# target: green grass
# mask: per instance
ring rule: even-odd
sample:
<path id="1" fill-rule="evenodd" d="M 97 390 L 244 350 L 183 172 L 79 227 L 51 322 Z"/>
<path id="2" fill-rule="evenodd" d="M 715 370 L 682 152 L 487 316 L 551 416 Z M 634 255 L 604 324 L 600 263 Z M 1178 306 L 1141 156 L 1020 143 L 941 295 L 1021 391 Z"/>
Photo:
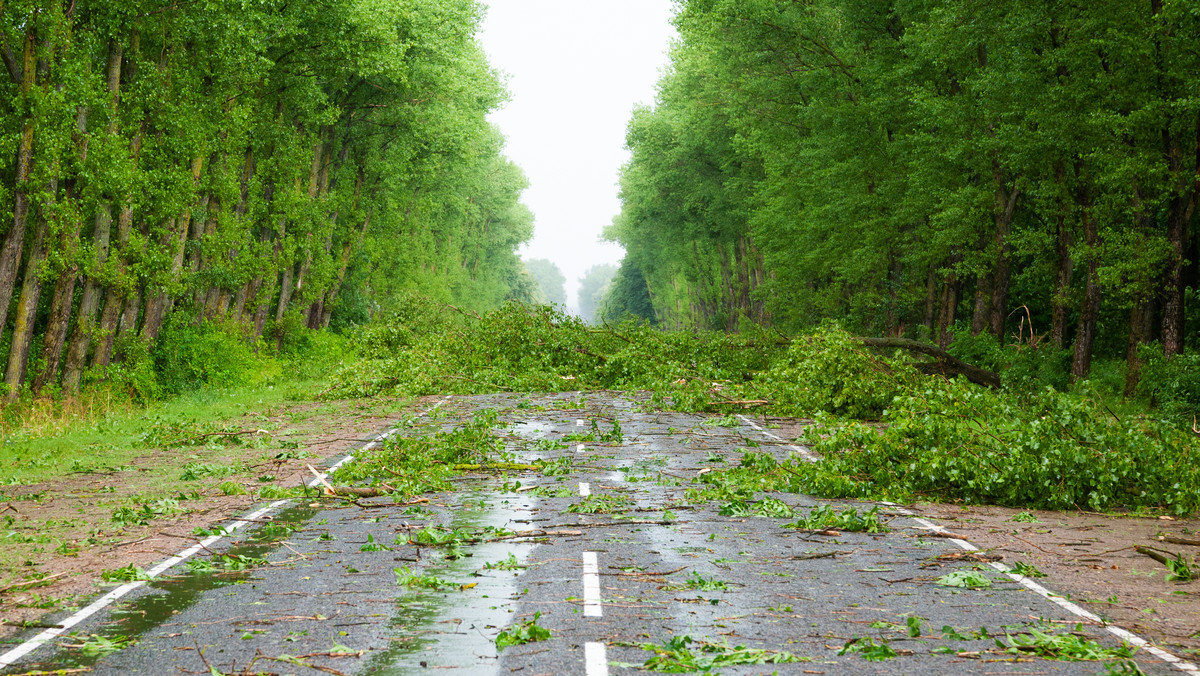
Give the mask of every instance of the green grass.
<path id="1" fill-rule="evenodd" d="M 8 485 L 25 485 L 38 483 L 70 474 L 118 471 L 136 458 L 153 454 L 145 441 L 147 434 L 164 427 L 211 423 L 244 418 L 246 430 L 255 427 L 255 418 L 246 413 L 265 413 L 289 403 L 313 399 L 324 385 L 319 379 L 273 382 L 224 390 L 203 390 L 143 408 L 124 408 L 93 418 L 71 415 L 53 420 L 35 420 L 25 427 L 9 431 L 0 445 L 0 474 Z"/>

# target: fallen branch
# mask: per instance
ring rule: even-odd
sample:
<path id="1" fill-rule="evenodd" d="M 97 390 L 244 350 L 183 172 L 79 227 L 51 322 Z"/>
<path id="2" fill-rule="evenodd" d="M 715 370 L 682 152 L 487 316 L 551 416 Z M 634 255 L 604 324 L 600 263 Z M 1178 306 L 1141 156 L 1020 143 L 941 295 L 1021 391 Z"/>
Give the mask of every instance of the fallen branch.
<path id="1" fill-rule="evenodd" d="M 708 402 L 707 406 L 726 406 L 724 405 L 741 406 L 747 408 L 766 406 L 770 405 L 772 402 L 765 400 L 742 400 L 738 401 L 724 401 Z"/>
<path id="2" fill-rule="evenodd" d="M 901 349 L 926 355 L 934 358 L 936 362 L 913 365 L 920 371 L 927 374 L 935 374 L 950 377 L 962 375 L 975 384 L 996 388 L 1001 387 L 1001 379 L 996 373 L 973 365 L 956 358 L 937 346 L 913 340 L 900 338 L 855 338 L 867 347 Z"/>
<path id="3" fill-rule="evenodd" d="M 1170 536 L 1164 535 L 1157 538 L 1158 541 L 1172 544 L 1200 547 L 1200 539 L 1193 539 L 1174 536 Z"/>
<path id="4" fill-rule="evenodd" d="M 1135 551 L 1151 558 L 1164 565 L 1173 560 L 1161 551 L 1139 545 L 1134 547 Z"/>
<path id="5" fill-rule="evenodd" d="M 456 471 L 540 471 L 541 467 L 530 464 L 508 463 L 490 463 L 486 464 L 457 464 L 452 467 Z"/>
<path id="6" fill-rule="evenodd" d="M 36 580 L 30 580 L 18 583 L 11 584 L 4 587 L 0 587 L 0 594 L 26 587 L 35 587 L 47 583 L 52 580 L 64 576 L 68 572 L 61 572 Z"/>
<path id="7" fill-rule="evenodd" d="M 948 531 L 925 531 L 917 535 L 917 537 L 936 537 L 941 538 L 962 540 L 966 541 L 970 540 L 968 536 Z"/>
<path id="8" fill-rule="evenodd" d="M 797 560 L 809 560 L 827 558 L 836 558 L 836 556 L 850 554 L 851 552 L 832 551 L 830 552 L 802 555 L 796 555 L 789 557 L 789 560 L 799 561 Z"/>

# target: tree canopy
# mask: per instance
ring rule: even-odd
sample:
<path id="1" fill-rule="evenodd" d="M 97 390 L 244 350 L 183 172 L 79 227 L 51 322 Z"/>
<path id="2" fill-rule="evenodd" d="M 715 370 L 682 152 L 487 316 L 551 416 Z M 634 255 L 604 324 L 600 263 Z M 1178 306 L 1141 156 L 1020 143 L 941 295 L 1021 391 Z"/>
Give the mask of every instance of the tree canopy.
<path id="1" fill-rule="evenodd" d="M 160 333 L 173 323 L 240 322 L 250 340 L 266 335 L 278 345 L 290 331 L 363 322 L 409 291 L 472 309 L 484 310 L 529 291 L 516 248 L 532 235 L 532 215 L 519 201 L 527 179 L 502 153 L 504 138 L 485 118 L 507 95 L 474 37 L 484 8 L 475 0 L 343 0 L 177 3 L 159 0 L 56 2 L 8 2 L 0 6 L 0 47 L 8 77 L 0 78 L 0 239 L 0 356 L 6 356 L 6 389 L 78 388 L 85 377 L 104 378 L 114 362 L 144 346 L 152 350 Z"/>
<path id="2" fill-rule="evenodd" d="M 684 0 L 675 19 L 681 36 L 653 107 L 635 111 L 626 138 L 633 157 L 620 178 L 623 210 L 606 234 L 627 249 L 622 274 L 644 279 L 656 319 L 665 326 L 735 329 L 743 318 L 795 331 L 834 317 L 856 332 L 929 338 L 947 345 L 955 335 L 990 333 L 1002 342 L 1031 339 L 1068 352 L 1074 378 L 1088 375 L 1093 353 L 1129 358 L 1130 387 L 1137 382 L 1143 345 L 1159 340 L 1164 355 L 1176 355 L 1195 337 L 1186 301 L 1197 280 L 1196 208 L 1200 193 L 1200 16 L 1189 3 L 1172 0 L 1118 3 L 934 0 L 816 0 L 806 3 L 734 0 Z"/>

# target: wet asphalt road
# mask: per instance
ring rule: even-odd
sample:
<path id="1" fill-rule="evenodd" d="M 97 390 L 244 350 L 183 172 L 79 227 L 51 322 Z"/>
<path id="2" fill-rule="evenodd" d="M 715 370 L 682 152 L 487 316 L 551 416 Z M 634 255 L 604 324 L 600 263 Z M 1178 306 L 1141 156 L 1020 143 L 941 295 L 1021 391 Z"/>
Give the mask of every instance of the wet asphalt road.
<path id="1" fill-rule="evenodd" d="M 95 674 L 261 673 L 292 674 L 499 674 L 521 676 L 629 674 L 656 654 L 639 646 L 690 636 L 692 654 L 711 657 L 739 646 L 790 653 L 799 662 L 714 667 L 723 674 L 1103 674 L 1105 665 L 1002 654 L 994 639 L 1032 626 L 1077 632 L 1108 647 L 1120 644 L 1110 636 L 991 569 L 979 571 L 995 581 L 990 589 L 968 590 L 937 586 L 932 579 L 976 564 L 936 559 L 962 550 L 902 514 L 886 509 L 892 533 L 824 536 L 781 528 L 795 519 L 721 516 L 721 502 L 691 505 L 684 498 L 700 471 L 737 464 L 747 447 L 783 458 L 790 454 L 753 428 L 704 425 L 704 417 L 651 412 L 633 396 L 593 393 L 522 397 L 515 395 L 454 398 L 428 422 L 449 429 L 483 408 L 497 408 L 520 461 L 569 457 L 574 468 L 559 477 L 526 472 L 464 478 L 460 490 L 411 507 L 394 505 L 386 498 L 367 501 L 372 508 L 296 501 L 213 547 L 216 552 L 266 558 L 271 564 L 231 573 L 192 572 L 182 563 L 4 671 L 13 674 L 39 669 L 89 668 Z M 430 525 L 467 529 L 541 530 L 548 535 L 464 545 L 459 559 L 447 558 L 445 548 L 404 545 L 410 533 Z M 619 446 L 571 442 L 566 449 L 536 451 L 529 442 L 588 431 L 593 419 L 606 431 L 619 419 L 625 438 Z M 496 634 L 536 615 L 551 639 L 496 650 Z M 623 515 L 567 513 L 566 508 L 582 501 L 581 493 L 630 499 Z M 898 655 L 879 662 L 839 652 L 850 639 L 885 641 Z M 98 657 L 79 649 L 90 635 L 133 638 L 132 646 Z M 1135 659 L 1146 674 L 1181 673 L 1141 650 Z M 401 587 L 396 569 L 442 583 L 437 589 Z M 782 493 L 774 496 L 802 512 L 825 501 Z M 272 538 L 248 537 L 267 524 L 295 529 Z M 921 635 L 911 638 L 905 623 L 916 616 Z"/>

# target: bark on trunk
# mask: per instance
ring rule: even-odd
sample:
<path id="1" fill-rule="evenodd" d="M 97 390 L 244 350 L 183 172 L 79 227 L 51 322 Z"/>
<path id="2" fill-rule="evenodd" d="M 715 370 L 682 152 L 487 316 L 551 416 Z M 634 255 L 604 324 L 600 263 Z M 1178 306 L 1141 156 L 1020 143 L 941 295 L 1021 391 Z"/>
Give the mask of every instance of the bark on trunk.
<path id="1" fill-rule="evenodd" d="M 924 318 L 924 325 L 929 329 L 931 334 L 934 327 L 934 317 L 936 302 L 936 274 L 935 270 L 931 269 L 928 274 L 927 280 L 926 299 Z"/>
<path id="2" fill-rule="evenodd" d="M 8 311 L 16 283 L 28 223 L 29 201 L 27 185 L 32 165 L 32 152 L 34 133 L 34 121 L 31 113 L 27 112 L 18 143 L 15 173 L 13 181 L 14 193 L 13 222 L 0 248 L 0 333 L 6 325 Z M 34 50 L 35 40 L 31 23 L 26 34 L 24 43 L 22 79 L 20 89 L 22 98 L 27 97 L 32 90 L 35 76 Z"/>
<path id="3" fill-rule="evenodd" d="M 974 309 L 972 319 L 972 335 L 977 336 L 988 328 L 991 314 L 991 302 L 992 298 L 991 277 L 989 273 L 981 273 L 977 276 Z"/>
<path id="4" fill-rule="evenodd" d="M 69 325 L 75 286 L 78 278 L 78 245 L 82 224 L 81 217 L 73 217 L 59 239 L 58 248 L 67 261 L 56 282 L 44 335 L 42 355 L 43 366 L 32 383 L 32 392 L 37 396 L 46 385 L 56 378 Z M 87 129 L 88 109 L 80 106 L 76 119 L 76 143 L 80 164 L 86 161 L 88 144 Z M 63 198 L 69 203 L 76 201 L 77 179 L 72 177 L 66 184 Z"/>
<path id="5" fill-rule="evenodd" d="M 93 336 L 101 291 L 99 282 L 94 275 L 87 276 L 75 325 L 68 348 L 63 377 L 63 390 L 69 393 L 78 393 L 84 367 Z M 117 114 L 119 107 L 120 79 L 124 47 L 114 40 L 109 43 L 106 73 L 107 86 L 110 97 L 110 119 L 106 132 L 111 136 L 117 133 Z M 108 254 L 112 218 L 110 204 L 100 202 L 95 220 L 93 238 L 95 245 L 97 270 L 104 265 Z"/>
<path id="6" fill-rule="evenodd" d="M 1014 210 L 1020 193 L 1016 187 L 1007 192 L 1002 188 L 998 188 L 996 194 L 996 227 L 995 242 L 997 249 L 997 259 L 993 275 L 990 322 L 990 331 L 1003 342 L 1008 311 L 1008 301 L 1010 289 L 1011 273 L 1009 254 L 1011 248 L 1008 242 Z"/>
<path id="7" fill-rule="evenodd" d="M 122 279 L 126 276 L 127 266 L 122 254 L 127 246 L 132 227 L 133 212 L 131 203 L 127 201 L 122 207 L 117 219 L 117 242 L 116 246 L 117 266 L 117 277 L 116 284 L 108 289 L 99 326 L 101 337 L 96 349 L 92 365 L 104 371 L 111 362 L 116 334 L 130 290 L 122 289 L 122 284 L 129 281 Z"/>
<path id="8" fill-rule="evenodd" d="M 186 208 L 177 218 L 170 229 L 170 249 L 173 255 L 170 281 L 178 281 L 181 277 L 184 261 L 187 238 L 192 220 L 192 210 Z M 148 290 L 147 294 L 152 294 L 146 304 L 146 311 L 142 331 L 143 338 L 151 342 L 157 338 L 172 301 L 165 289 L 156 292 Z M 204 156 L 198 155 L 192 159 L 191 170 L 194 187 L 198 184 L 203 168 Z M 202 211 L 207 205 L 207 195 L 197 204 Z"/>
<path id="9" fill-rule="evenodd" d="M 1052 342 L 1057 349 L 1063 349 L 1066 345 L 1067 326 L 1069 314 L 1068 298 L 1073 272 L 1073 262 L 1070 251 L 1071 241 L 1071 235 L 1065 215 L 1061 215 L 1058 220 L 1056 238 L 1056 249 L 1057 269 L 1054 294 L 1052 300 L 1052 323 L 1051 330 Z"/>
<path id="10" fill-rule="evenodd" d="M 5 401 L 12 401 L 18 395 L 25 376 L 27 363 L 32 341 L 41 288 L 40 269 L 46 257 L 46 234 L 48 225 L 44 213 L 38 216 L 34 237 L 26 263 L 22 287 L 14 320 L 14 326 L 5 377 Z M 52 194 L 57 191 L 57 181 L 53 179 L 49 188 Z"/>
<path id="11" fill-rule="evenodd" d="M 1073 382 L 1089 376 L 1101 298 L 1098 274 L 1099 258 L 1096 249 L 1098 235 L 1097 224 L 1090 212 L 1089 208 L 1085 208 L 1083 215 L 1083 227 L 1085 243 L 1087 247 L 1088 273 L 1076 336 L 1071 374 Z"/>
<path id="12" fill-rule="evenodd" d="M 939 321 L 939 346 L 944 350 L 948 347 L 953 338 L 951 330 L 954 324 L 959 296 L 958 282 L 956 274 L 952 272 L 948 277 L 943 287 L 941 310 Z"/>
<path id="13" fill-rule="evenodd" d="M 1140 349 L 1143 344 L 1148 342 L 1153 315 L 1147 298 L 1139 298 L 1134 301 L 1131 311 L 1129 333 L 1127 347 L 1127 364 L 1124 394 L 1127 399 L 1136 395 L 1144 363 L 1140 356 Z"/>

